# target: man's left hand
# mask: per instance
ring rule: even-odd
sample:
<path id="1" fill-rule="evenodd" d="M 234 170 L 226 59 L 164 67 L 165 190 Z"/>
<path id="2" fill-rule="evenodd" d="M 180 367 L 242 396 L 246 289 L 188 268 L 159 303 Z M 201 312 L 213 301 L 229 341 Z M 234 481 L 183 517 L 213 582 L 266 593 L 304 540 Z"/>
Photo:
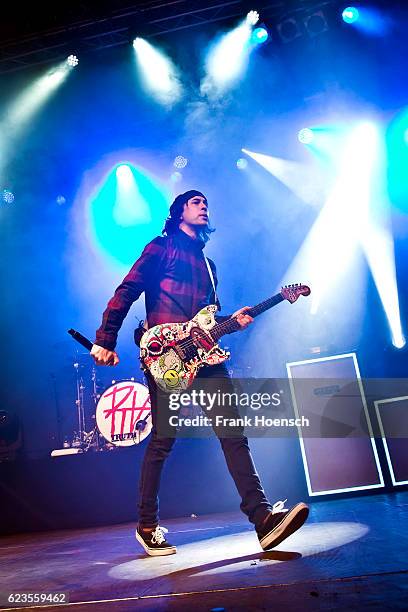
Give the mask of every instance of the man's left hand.
<path id="1" fill-rule="evenodd" d="M 248 314 L 246 314 L 249 309 L 250 311 L 251 307 L 247 306 L 244 307 L 236 311 L 232 316 L 232 317 L 236 317 L 240 327 L 239 331 L 241 331 L 247 327 L 252 323 L 254 319 Z"/>

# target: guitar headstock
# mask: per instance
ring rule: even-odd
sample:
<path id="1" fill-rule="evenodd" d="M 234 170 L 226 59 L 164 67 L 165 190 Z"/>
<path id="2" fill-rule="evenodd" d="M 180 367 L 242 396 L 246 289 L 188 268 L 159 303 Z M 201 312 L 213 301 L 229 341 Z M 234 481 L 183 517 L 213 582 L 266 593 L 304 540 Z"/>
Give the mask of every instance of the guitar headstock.
<path id="1" fill-rule="evenodd" d="M 310 295 L 311 291 L 309 287 L 305 285 L 299 284 L 293 284 L 291 285 L 287 285 L 281 289 L 280 293 L 281 293 L 282 297 L 292 303 L 296 302 L 300 295 L 306 296 Z"/>

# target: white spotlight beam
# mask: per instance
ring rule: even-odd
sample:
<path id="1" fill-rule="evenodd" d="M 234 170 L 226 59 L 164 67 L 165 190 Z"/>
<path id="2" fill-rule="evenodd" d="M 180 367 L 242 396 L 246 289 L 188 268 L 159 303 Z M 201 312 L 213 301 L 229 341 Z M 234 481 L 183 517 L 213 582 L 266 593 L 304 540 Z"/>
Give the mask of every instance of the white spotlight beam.
<path id="1" fill-rule="evenodd" d="M 365 254 L 385 311 L 391 332 L 393 344 L 400 349 L 406 344 L 401 324 L 396 275 L 393 239 L 387 216 L 388 211 L 384 210 L 385 197 L 381 196 L 382 191 L 375 177 L 381 176 L 380 152 L 381 148 L 378 131 L 374 125 L 365 123 L 360 125 L 351 132 L 344 148 L 337 179 L 323 209 L 286 274 L 285 279 L 299 272 L 312 286 L 311 313 L 316 315 L 323 301 L 336 294 L 335 287 L 342 293 L 347 277 L 352 283 L 350 266 L 358 246 L 361 246 Z M 357 304 L 354 304 L 351 314 L 354 314 Z M 380 199 L 376 194 L 380 191 Z"/>
<path id="2" fill-rule="evenodd" d="M 362 242 L 363 247 L 387 318 L 391 333 L 392 341 L 393 345 L 398 348 L 402 348 L 406 343 L 402 328 L 401 321 L 396 275 L 394 248 L 393 240 L 390 229 L 383 227 L 378 227 L 370 226 Z"/>
<path id="3" fill-rule="evenodd" d="M 236 82 L 243 73 L 247 65 L 249 55 L 251 48 L 250 41 L 253 27 L 252 23 L 254 19 L 251 11 L 251 17 L 243 20 L 237 27 L 223 35 L 212 45 L 207 55 L 206 62 L 206 75 L 201 84 L 201 93 L 211 97 L 217 97 L 221 95 Z"/>
<path id="4" fill-rule="evenodd" d="M 116 171 L 116 194 L 115 203 L 113 211 L 113 218 L 118 225 L 125 227 L 149 222 L 151 218 L 149 205 L 143 197 L 131 168 L 128 164 L 121 164 Z"/>
<path id="5" fill-rule="evenodd" d="M 64 60 L 62 63 L 50 70 L 32 83 L 17 96 L 9 106 L 4 115 L 0 121 L 0 134 L 2 134 L 2 158 L 7 159 L 7 152 L 13 143 L 21 134 L 23 130 L 45 103 L 65 80 L 72 69 Z"/>
<path id="6" fill-rule="evenodd" d="M 297 162 L 250 151 L 242 147 L 242 152 L 246 154 L 274 176 L 289 189 L 299 198 L 307 203 L 316 205 L 320 204 L 325 193 L 325 183 L 323 175 L 319 167 L 304 164 Z"/>
<path id="7" fill-rule="evenodd" d="M 323 300 L 333 294 L 335 285 L 346 278 L 362 233 L 367 226 L 369 206 L 371 174 L 377 149 L 377 135 L 374 126 L 360 126 L 351 132 L 342 154 L 337 179 L 319 216 L 307 237 L 301 252 L 297 256 L 309 270 L 308 277 L 312 286 L 311 314 L 317 314 Z"/>
<path id="8" fill-rule="evenodd" d="M 24 90 L 11 104 L 2 121 L 2 125 L 7 126 L 14 134 L 23 129 L 25 125 L 66 78 L 71 69 L 65 61 L 57 67 L 49 71 Z"/>
<path id="9" fill-rule="evenodd" d="M 367 123 L 359 126 L 353 133 L 351 141 L 350 168 L 355 170 L 353 195 L 356 211 L 360 211 L 355 220 L 359 226 L 359 239 L 364 251 L 386 315 L 391 332 L 393 344 L 399 348 L 405 346 L 405 339 L 402 331 L 396 275 L 393 239 L 388 217 L 388 213 L 385 209 L 387 202 L 381 183 L 384 167 L 384 160 L 378 130 L 372 125 Z"/>
<path id="10" fill-rule="evenodd" d="M 176 67 L 169 57 L 142 38 L 136 38 L 133 44 L 135 51 L 138 65 L 142 75 L 145 88 L 161 103 L 165 105 L 170 106 L 180 99 L 182 91 L 181 85 Z"/>

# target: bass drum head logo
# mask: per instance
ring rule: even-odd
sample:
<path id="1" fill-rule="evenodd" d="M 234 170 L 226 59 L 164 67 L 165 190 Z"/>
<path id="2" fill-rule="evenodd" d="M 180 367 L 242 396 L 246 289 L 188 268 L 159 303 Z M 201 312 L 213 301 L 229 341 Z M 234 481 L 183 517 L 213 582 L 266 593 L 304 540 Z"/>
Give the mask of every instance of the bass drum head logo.
<path id="1" fill-rule="evenodd" d="M 99 399 L 96 409 L 96 421 L 99 432 L 107 441 L 116 446 L 131 446 L 139 443 L 148 436 L 152 428 L 150 396 L 147 386 L 133 381 L 122 381 L 114 384 L 105 390 Z"/>

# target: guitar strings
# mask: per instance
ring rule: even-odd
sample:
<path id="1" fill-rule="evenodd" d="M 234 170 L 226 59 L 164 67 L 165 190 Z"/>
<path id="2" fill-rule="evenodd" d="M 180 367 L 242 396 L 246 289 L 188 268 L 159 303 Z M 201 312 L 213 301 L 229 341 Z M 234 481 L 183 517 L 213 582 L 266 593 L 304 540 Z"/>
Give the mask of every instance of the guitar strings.
<path id="1" fill-rule="evenodd" d="M 196 346 L 193 340 L 190 337 L 183 340 L 178 343 L 179 347 L 180 345 L 183 349 L 185 348 L 187 349 L 191 347 L 189 346 L 195 347 L 197 347 Z M 216 325 L 223 326 L 232 321 L 236 321 L 239 315 L 236 315 L 232 317 L 221 323 L 220 323 Z M 256 306 L 252 307 L 253 312 L 254 311 L 258 309 L 256 308 L 264 304 L 264 302 L 261 303 Z M 264 301 L 267 302 L 279 296 L 273 296 L 274 297 L 267 300 Z M 210 335 L 212 330 L 209 330 Z M 256 315 L 255 316 L 260 313 L 254 313 Z"/>
<path id="2" fill-rule="evenodd" d="M 197 347 L 193 340 L 189 337 L 184 340 L 181 340 L 178 344 L 181 348 L 187 350 L 191 347 Z M 216 325 L 221 327 L 229 323 L 233 321 L 236 321 L 239 315 L 234 315 L 236 316 L 231 317 L 225 321 Z M 282 297 L 280 293 L 275 296 L 266 300 L 260 304 L 251 308 L 252 311 L 257 310 L 258 307 L 265 304 L 265 303 L 278 297 L 278 296 Z M 254 312 L 255 316 L 260 313 L 255 313 Z M 211 330 L 209 330 L 210 336 L 211 334 Z"/>
<path id="3" fill-rule="evenodd" d="M 195 347 L 196 347 L 196 345 L 193 340 L 189 337 L 184 340 L 182 340 L 177 344 L 180 346 L 184 349 L 190 348 L 190 346 Z M 222 326 L 231 321 L 237 320 L 237 316 L 233 317 L 232 317 L 226 321 L 219 324 L 218 325 Z M 209 330 L 210 336 L 212 330 Z"/>
<path id="4" fill-rule="evenodd" d="M 192 347 L 196 347 L 196 345 L 193 340 L 189 337 L 184 340 L 181 340 L 178 344 L 179 347 L 180 345 L 183 349 L 188 350 L 188 348 Z M 236 315 L 232 317 L 221 323 L 220 323 L 216 325 L 222 326 L 226 325 L 232 321 L 236 321 L 238 317 L 238 315 Z M 256 310 L 257 308 L 256 306 L 251 309 L 252 310 Z M 209 330 L 210 335 L 212 330 Z M 257 305 L 260 306 L 261 304 Z M 273 296 L 276 297 L 278 296 Z M 270 300 L 265 300 L 268 301 Z"/>

